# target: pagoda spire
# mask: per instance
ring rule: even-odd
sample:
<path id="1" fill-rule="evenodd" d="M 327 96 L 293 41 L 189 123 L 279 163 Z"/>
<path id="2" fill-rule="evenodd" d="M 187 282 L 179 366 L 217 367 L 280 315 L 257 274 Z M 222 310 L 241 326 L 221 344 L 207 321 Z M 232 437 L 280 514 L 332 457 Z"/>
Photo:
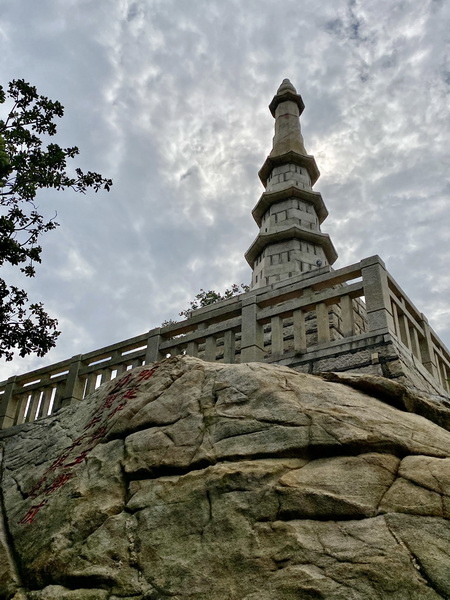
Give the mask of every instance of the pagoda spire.
<path id="1" fill-rule="evenodd" d="M 270 154 L 271 157 L 278 156 L 290 151 L 294 151 L 302 155 L 307 155 L 304 145 L 300 125 L 299 117 L 302 113 L 304 109 L 304 105 L 301 96 L 297 94 L 296 90 L 289 79 L 284 79 L 269 107 L 275 119 L 275 134 L 273 140 L 273 148 Z M 280 107 L 284 102 L 286 105 Z M 289 103 L 285 102 L 289 99 Z M 277 110 L 278 106 L 281 109 Z"/>
<path id="2" fill-rule="evenodd" d="M 320 174 L 313 156 L 307 154 L 303 140 L 299 118 L 304 109 L 304 102 L 289 79 L 284 79 L 269 106 L 272 115 L 275 119 L 275 131 L 272 149 L 259 172 L 260 179 L 266 189 L 251 213 L 260 228 L 259 234 L 248 250 L 245 256 L 253 271 L 251 287 L 258 288 L 321 268 L 329 269 L 337 258 L 337 254 L 328 235 L 321 232 L 320 226 L 328 214 L 320 193 L 312 191 L 312 187 L 317 180 Z"/>

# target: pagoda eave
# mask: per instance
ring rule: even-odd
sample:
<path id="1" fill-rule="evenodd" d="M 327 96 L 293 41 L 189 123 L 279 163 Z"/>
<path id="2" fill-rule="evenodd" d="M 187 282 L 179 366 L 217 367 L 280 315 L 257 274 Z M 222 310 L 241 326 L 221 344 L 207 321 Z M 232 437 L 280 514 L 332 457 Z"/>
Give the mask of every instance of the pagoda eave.
<path id="1" fill-rule="evenodd" d="M 283 102 L 290 101 L 294 102 L 298 107 L 299 111 L 299 115 L 301 115 L 305 107 L 304 103 L 302 99 L 301 95 L 295 93 L 291 91 L 287 90 L 281 94 L 276 94 L 269 105 L 269 109 L 273 117 L 275 118 L 275 112 L 278 105 Z"/>
<path id="2" fill-rule="evenodd" d="M 273 192 L 264 192 L 259 199 L 252 212 L 253 217 L 259 227 L 260 225 L 261 227 L 262 217 L 272 205 L 284 200 L 292 198 L 296 198 L 312 204 L 318 217 L 320 225 L 327 217 L 328 211 L 320 193 L 302 189 L 295 186 L 291 186 L 287 188 Z"/>
<path id="3" fill-rule="evenodd" d="M 320 173 L 313 155 L 304 155 L 291 150 L 291 151 L 280 155 L 272 156 L 268 156 L 265 161 L 258 174 L 261 181 L 266 188 L 267 184 L 267 180 L 274 167 L 288 163 L 296 164 L 307 169 L 311 182 L 311 186 L 315 184 L 319 177 Z"/>
<path id="4" fill-rule="evenodd" d="M 310 242 L 322 247 L 322 249 L 330 266 L 336 261 L 338 256 L 334 247 L 328 234 L 316 232 L 294 225 L 290 227 L 267 233 L 259 233 L 254 241 L 246 253 L 245 258 L 253 270 L 255 260 L 268 245 L 286 241 L 292 239 L 297 239 L 301 241 Z"/>

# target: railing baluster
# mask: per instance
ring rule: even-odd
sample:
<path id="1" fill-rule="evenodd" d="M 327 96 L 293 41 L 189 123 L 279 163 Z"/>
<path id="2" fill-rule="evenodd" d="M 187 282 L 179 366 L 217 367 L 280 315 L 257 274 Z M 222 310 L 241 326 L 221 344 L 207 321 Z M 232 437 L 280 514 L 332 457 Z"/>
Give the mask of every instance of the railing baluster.
<path id="1" fill-rule="evenodd" d="M 282 318 L 278 316 L 271 317 L 271 339 L 272 357 L 282 355 L 284 350 L 283 345 L 283 322 Z"/>
<path id="2" fill-rule="evenodd" d="M 62 401 L 64 394 L 65 386 L 65 382 L 60 382 L 56 387 L 56 389 L 54 394 L 53 403 L 51 411 L 51 414 L 55 413 L 61 406 Z"/>
<path id="3" fill-rule="evenodd" d="M 23 393 L 19 396 L 15 420 L 15 424 L 23 424 L 28 414 L 27 408 L 29 408 L 30 393 Z"/>
<path id="4" fill-rule="evenodd" d="M 436 364 L 434 358 L 433 344 L 431 338 L 431 331 L 429 326 L 428 321 L 423 313 L 421 315 L 422 318 L 420 323 L 424 332 L 424 337 L 420 344 L 420 349 L 421 359 L 422 363 L 427 370 L 431 373 L 434 378 L 438 379 L 438 374 Z"/>
<path id="5" fill-rule="evenodd" d="M 406 314 L 402 314 L 401 320 L 403 323 L 403 327 L 405 339 L 404 343 L 411 352 L 412 350 L 412 346 L 410 333 L 409 322 L 408 318 Z"/>
<path id="6" fill-rule="evenodd" d="M 235 334 L 233 330 L 229 330 L 225 332 L 223 337 L 224 343 L 224 352 L 223 363 L 235 363 Z"/>
<path id="7" fill-rule="evenodd" d="M 101 371 L 101 385 L 102 385 L 110 381 L 111 381 L 112 369 L 110 368 L 106 368 Z"/>
<path id="8" fill-rule="evenodd" d="M 36 390 L 31 393 L 31 398 L 25 419 L 25 422 L 30 422 L 34 421 L 36 417 L 36 413 L 41 395 L 41 390 Z"/>
<path id="9" fill-rule="evenodd" d="M 126 363 L 123 362 L 116 367 L 117 373 L 116 377 L 117 377 L 123 374 L 127 370 L 127 366 Z"/>
<path id="10" fill-rule="evenodd" d="M 399 320 L 398 309 L 393 299 L 391 302 L 392 313 L 394 322 L 395 331 L 395 335 L 396 335 L 398 339 L 401 339 L 401 335 L 400 322 Z"/>
<path id="11" fill-rule="evenodd" d="M 205 347 L 205 351 L 204 360 L 211 362 L 214 362 L 216 358 L 216 340 L 214 336 L 209 336 L 206 338 Z"/>
<path id="12" fill-rule="evenodd" d="M 411 330 L 412 332 L 411 340 L 412 346 L 412 351 L 415 357 L 420 360 L 419 339 L 418 332 L 416 328 L 417 327 L 412 326 Z"/>
<path id="13" fill-rule="evenodd" d="M 53 391 L 56 388 L 50 387 L 46 387 L 43 392 L 42 400 L 40 406 L 38 418 L 47 416 L 50 404 Z"/>
<path id="14" fill-rule="evenodd" d="M 441 364 L 440 363 L 439 357 L 436 352 L 433 352 L 434 356 L 434 359 L 436 366 L 438 377 L 439 380 L 442 386 L 443 381 L 442 378 Z"/>
<path id="15" fill-rule="evenodd" d="M 448 391 L 446 392 L 450 392 L 450 368 L 446 368 L 448 367 L 445 365 L 443 365 L 444 373 L 444 388 Z"/>
<path id="16" fill-rule="evenodd" d="M 264 339 L 263 326 L 257 321 L 258 312 L 258 308 L 255 295 L 242 298 L 242 327 L 241 350 L 241 363 L 262 361 L 264 357 Z"/>
<path id="17" fill-rule="evenodd" d="M 196 357 L 198 356 L 198 344 L 196 341 L 192 341 L 187 344 L 186 354 L 189 356 Z"/>
<path id="18" fill-rule="evenodd" d="M 328 308 L 325 303 L 320 303 L 316 305 L 317 330 L 318 342 L 320 344 L 328 343 L 330 340 L 330 336 L 329 319 Z"/>
<path id="19" fill-rule="evenodd" d="M 343 337 L 352 337 L 355 333 L 355 321 L 354 319 L 355 315 L 354 311 L 353 302 L 350 296 L 346 295 L 341 297 L 340 301 L 341 315 L 342 320 L 341 331 Z"/>
<path id="20" fill-rule="evenodd" d="M 446 369 L 444 363 L 441 361 L 439 361 L 440 370 L 441 380 L 442 385 L 446 390 L 447 386 L 447 382 Z"/>
<path id="21" fill-rule="evenodd" d="M 307 350 L 306 325 L 305 324 L 305 314 L 303 310 L 298 309 L 293 312 L 293 319 L 294 341 L 294 351 L 299 354 L 304 354 Z"/>
<path id="22" fill-rule="evenodd" d="M 405 325 L 404 315 L 405 314 L 401 313 L 398 318 L 399 328 L 399 335 L 397 336 L 400 341 L 406 346 L 407 346 L 407 338 L 406 334 Z"/>
<path id="23" fill-rule="evenodd" d="M 14 425 L 15 419 L 17 401 L 15 398 L 14 393 L 16 389 L 16 384 L 17 376 L 13 376 L 8 379 L 3 393 L 0 397 L 0 429 L 7 428 Z"/>
<path id="24" fill-rule="evenodd" d="M 87 379 L 87 383 L 85 389 L 85 397 L 89 395 L 95 391 L 96 387 L 97 373 L 93 372 L 88 375 Z"/>

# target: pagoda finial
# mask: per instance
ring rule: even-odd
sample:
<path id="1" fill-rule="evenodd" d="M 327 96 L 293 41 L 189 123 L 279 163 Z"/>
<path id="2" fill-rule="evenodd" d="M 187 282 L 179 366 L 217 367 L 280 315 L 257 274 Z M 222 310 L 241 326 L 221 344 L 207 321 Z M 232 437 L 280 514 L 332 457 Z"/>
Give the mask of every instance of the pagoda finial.
<path id="1" fill-rule="evenodd" d="M 301 131 L 299 118 L 304 109 L 304 104 L 302 99 L 289 79 L 284 79 L 277 91 L 269 107 L 273 116 L 275 117 L 275 134 L 273 140 L 273 147 L 269 157 L 274 157 L 282 155 L 288 152 L 293 151 L 302 155 L 307 155 L 302 136 Z"/>
<path id="2" fill-rule="evenodd" d="M 302 99 L 289 79 L 285 78 L 280 85 L 278 89 L 276 94 L 272 100 L 269 106 L 272 116 L 276 118 L 276 110 L 279 104 L 290 101 L 297 105 L 298 109 L 297 117 L 301 115 L 305 107 Z"/>
<path id="3" fill-rule="evenodd" d="M 277 91 L 277 94 L 280 94 L 288 90 L 294 93 L 294 94 L 298 94 L 295 88 L 288 78 L 284 78 L 282 82 Z"/>

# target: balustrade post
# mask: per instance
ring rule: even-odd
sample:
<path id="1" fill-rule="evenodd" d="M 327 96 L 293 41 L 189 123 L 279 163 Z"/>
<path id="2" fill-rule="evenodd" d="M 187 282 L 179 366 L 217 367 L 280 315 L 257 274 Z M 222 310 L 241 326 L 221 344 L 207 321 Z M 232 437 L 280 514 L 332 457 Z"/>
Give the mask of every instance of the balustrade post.
<path id="1" fill-rule="evenodd" d="M 235 363 L 235 336 L 234 331 L 230 330 L 225 331 L 223 340 L 224 342 L 224 352 L 223 363 Z"/>
<path id="2" fill-rule="evenodd" d="M 330 336 L 329 315 L 328 306 L 324 303 L 319 303 L 316 307 L 317 334 L 318 338 L 318 344 L 328 344 L 330 340 Z"/>
<path id="3" fill-rule="evenodd" d="M 412 352 L 412 343 L 410 329 L 408 318 L 405 313 L 403 314 L 401 319 L 403 323 L 404 334 L 405 336 L 405 340 L 404 342 L 408 349 Z"/>
<path id="4" fill-rule="evenodd" d="M 413 327 L 412 330 L 412 339 L 411 337 L 412 345 L 412 351 L 414 355 L 417 359 L 421 360 L 420 349 L 420 345 L 417 328 Z"/>
<path id="5" fill-rule="evenodd" d="M 43 392 L 42 401 L 40 406 L 39 413 L 37 416 L 39 418 L 48 416 L 48 412 L 53 393 L 54 388 L 50 387 L 46 387 Z"/>
<path id="6" fill-rule="evenodd" d="M 262 362 L 264 358 L 264 340 L 263 327 L 257 320 L 258 312 L 258 308 L 255 295 L 242 298 L 242 321 L 241 354 L 241 362 Z"/>
<path id="7" fill-rule="evenodd" d="M 424 332 L 424 337 L 420 341 L 420 354 L 422 363 L 427 370 L 431 373 L 436 380 L 439 380 L 439 376 L 437 366 L 435 361 L 435 357 L 433 349 L 433 345 L 431 337 L 431 329 L 429 325 L 428 321 L 425 315 L 421 312 L 421 321 L 420 323 Z"/>
<path id="8" fill-rule="evenodd" d="M 97 379 L 99 373 L 97 371 L 93 371 L 89 373 L 85 379 L 85 383 L 83 393 L 83 397 L 86 397 L 93 393 L 96 389 Z"/>
<path id="9" fill-rule="evenodd" d="M 306 334 L 305 313 L 300 309 L 298 309 L 293 312 L 293 320 L 294 342 L 294 351 L 298 354 L 302 354 L 306 353 L 307 349 L 307 338 Z"/>
<path id="10" fill-rule="evenodd" d="M 16 406 L 14 400 L 14 394 L 17 376 L 12 376 L 7 381 L 4 393 L 0 397 L 0 429 L 5 429 L 14 425 L 16 409 Z"/>
<path id="11" fill-rule="evenodd" d="M 84 381 L 80 377 L 79 372 L 82 365 L 82 355 L 77 355 L 72 358 L 67 376 L 63 394 L 60 398 L 56 397 L 53 407 L 53 412 L 54 412 L 63 407 L 77 402 L 83 399 L 84 385 Z"/>
<path id="12" fill-rule="evenodd" d="M 347 295 L 341 297 L 340 302 L 341 313 L 342 323 L 342 330 L 341 332 L 344 338 L 347 337 L 352 337 L 355 333 L 355 328 L 354 309 L 353 302 L 351 297 Z"/>
<path id="13" fill-rule="evenodd" d="M 198 344 L 196 341 L 192 341 L 187 343 L 186 354 L 187 356 L 196 357 L 198 356 Z"/>
<path id="14" fill-rule="evenodd" d="M 37 410 L 41 396 L 41 390 L 36 390 L 31 393 L 30 403 L 29 401 L 28 410 L 26 416 L 24 420 L 26 422 L 33 422 L 37 417 Z"/>
<path id="15" fill-rule="evenodd" d="M 444 364 L 442 364 L 443 374 L 443 386 L 445 390 L 449 393 L 450 393 L 450 372 Z"/>
<path id="16" fill-rule="evenodd" d="M 369 331 L 375 331 L 381 329 L 387 329 L 395 335 L 395 329 L 391 306 L 388 282 L 388 275 L 384 263 L 378 255 L 361 260 L 361 267 L 367 316 Z"/>
<path id="17" fill-rule="evenodd" d="M 107 367 L 101 371 L 101 385 L 102 385 L 111 381 L 112 373 L 112 369 L 111 367 Z"/>
<path id="18" fill-rule="evenodd" d="M 441 385 L 446 391 L 448 388 L 445 364 L 441 361 L 439 361 L 438 369 L 440 376 Z"/>
<path id="19" fill-rule="evenodd" d="M 279 356 L 283 354 L 283 322 L 282 318 L 278 316 L 271 317 L 271 352 L 272 356 Z"/>
<path id="20" fill-rule="evenodd" d="M 161 333 L 161 328 L 156 328 L 149 331 L 147 341 L 147 348 L 145 358 L 145 364 L 153 363 L 154 362 L 158 362 L 160 358 L 160 354 L 159 349 L 161 338 L 160 331 Z"/>
<path id="21" fill-rule="evenodd" d="M 116 377 L 118 377 L 120 376 L 127 371 L 127 364 L 124 362 L 115 367 L 116 373 Z"/>
<path id="22" fill-rule="evenodd" d="M 216 339 L 211 335 L 206 338 L 205 345 L 204 360 L 210 362 L 215 362 L 216 358 Z"/>
<path id="23" fill-rule="evenodd" d="M 396 336 L 400 339 L 401 339 L 401 328 L 400 323 L 397 306 L 396 306 L 395 302 L 392 302 L 392 310 L 394 323 L 395 331 Z"/>

